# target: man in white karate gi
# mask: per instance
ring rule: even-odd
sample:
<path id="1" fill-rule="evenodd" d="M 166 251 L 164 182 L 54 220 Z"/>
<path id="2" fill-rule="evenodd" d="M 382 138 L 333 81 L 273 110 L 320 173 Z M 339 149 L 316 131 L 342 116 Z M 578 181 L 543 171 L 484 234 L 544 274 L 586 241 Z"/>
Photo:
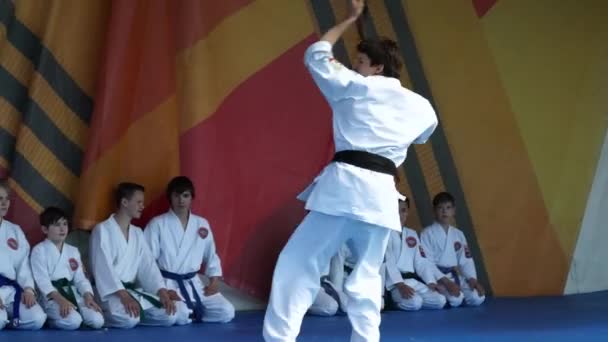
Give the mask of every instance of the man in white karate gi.
<path id="1" fill-rule="evenodd" d="M 312 44 L 305 53 L 305 64 L 333 111 L 334 142 L 337 151 L 332 161 L 300 196 L 310 212 L 293 234 L 281 253 L 275 267 L 270 298 L 264 321 L 263 335 L 266 341 L 296 341 L 303 317 L 319 291 L 321 273 L 344 242 L 350 239 L 358 260 L 344 287 L 348 299 L 346 309 L 353 329 L 351 341 L 379 341 L 379 332 L 381 303 L 380 293 L 382 285 L 380 270 L 391 229 L 401 231 L 401 226 L 397 209 L 400 196 L 395 187 L 396 167 L 404 162 L 409 144 L 424 143 L 430 136 L 438 123 L 435 113 L 428 100 L 401 86 L 398 73 L 400 66 L 396 44 L 389 40 L 376 41 L 364 40 L 357 47 L 358 55 L 354 72 L 333 59 L 332 47 L 348 27 L 355 22 L 364 9 L 364 0 L 351 0 L 352 10 L 347 18 L 324 34 L 319 42 Z"/>
<path id="2" fill-rule="evenodd" d="M 131 224 L 131 220 L 140 217 L 144 207 L 144 186 L 132 183 L 120 183 L 116 195 L 117 211 L 106 220 L 100 223 L 94 228 L 90 240 L 90 262 L 106 323 L 109 327 L 124 328 L 131 328 L 138 324 L 146 325 L 167 326 L 187 322 L 191 310 L 175 296 L 171 296 L 166 288 L 159 269 L 148 247 L 141 229 Z"/>
<path id="3" fill-rule="evenodd" d="M 220 258 L 217 254 L 213 235 L 209 222 L 204 218 L 192 213 L 191 209 L 192 201 L 195 196 L 195 189 L 191 179 L 180 175 L 169 182 L 166 193 L 171 207 L 169 211 L 152 219 L 143 231 L 154 258 L 157 262 L 165 279 L 167 287 L 179 295 L 193 312 L 194 321 L 215 322 L 225 323 L 233 320 L 235 313 L 234 307 L 219 291 L 219 283 L 222 273 Z M 209 284 L 205 286 L 197 275 L 203 264 L 205 268 L 204 273 L 209 280 Z"/>
<path id="4" fill-rule="evenodd" d="M 446 303 L 446 298 L 437 291 L 437 280 L 435 276 L 438 271 L 434 263 L 427 259 L 425 251 L 421 245 L 416 231 L 405 226 L 409 212 L 409 198 L 404 201 L 399 200 L 399 211 L 403 228 L 401 234 L 392 230 L 387 248 L 385 261 L 386 269 L 386 287 L 390 294 L 393 303 L 399 310 L 414 311 L 422 308 L 431 309 L 442 309 Z"/>

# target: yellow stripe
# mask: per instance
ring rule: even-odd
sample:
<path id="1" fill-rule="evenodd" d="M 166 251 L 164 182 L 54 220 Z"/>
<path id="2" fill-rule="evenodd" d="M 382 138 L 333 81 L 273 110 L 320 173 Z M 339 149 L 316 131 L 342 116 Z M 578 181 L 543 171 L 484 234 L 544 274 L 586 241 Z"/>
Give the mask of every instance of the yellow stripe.
<path id="1" fill-rule="evenodd" d="M 1 127 L 14 136 L 16 136 L 18 131 L 21 118 L 21 114 L 4 98 L 0 96 L 0 127 Z"/>
<path id="2" fill-rule="evenodd" d="M 477 16 L 468 0 L 455 0 L 443 2 L 404 0 L 421 58 L 437 104 L 442 113 L 442 124 L 446 133 L 473 220 L 479 244 L 484 254 L 484 260 L 496 295 L 561 294 L 568 266 L 563 251 L 548 219 L 541 193 L 507 97 Z M 509 251 L 514 253 L 499 253 L 495 246 L 500 241 L 502 251 Z M 514 272 L 521 274 L 517 279 L 512 276 Z M 526 236 L 526 239 L 513 239 L 518 236 Z M 501 199 L 489 202 L 488 198 Z M 446 55 L 452 62 L 446 63 Z"/>
<path id="3" fill-rule="evenodd" d="M 608 103 L 605 98 L 608 91 L 608 43 L 608 30 L 606 25 L 607 1 L 589 1 L 584 4 L 576 1 L 526 0 L 499 1 L 482 21 L 487 42 L 495 57 L 496 65 L 520 128 L 520 132 L 535 170 L 550 217 L 556 228 L 563 248 L 569 257 L 573 253 L 584 211 L 607 126 Z M 513 18 L 517 18 L 517 25 L 513 25 Z"/>
<path id="4" fill-rule="evenodd" d="M 94 96 L 98 68 L 102 55 L 111 5 L 111 1 L 19 1 L 16 8 L 17 18 L 25 24 L 43 43 L 53 54 L 56 59 L 80 87 L 90 96 Z"/>
<path id="5" fill-rule="evenodd" d="M 43 207 L 36 201 L 17 183 L 11 178 L 10 180 L 9 178 L 9 184 L 10 186 L 17 195 L 36 212 L 39 213 L 43 211 Z"/>
<path id="6" fill-rule="evenodd" d="M 146 202 L 156 199 L 162 194 L 169 179 L 179 173 L 179 151 L 178 110 L 175 96 L 172 96 L 152 111 L 148 113 L 132 124 L 124 135 L 97 160 L 84 171 L 80 179 L 79 193 L 76 200 L 75 222 L 79 228 L 90 229 L 94 223 L 103 219 L 114 209 L 112 205 L 112 192 L 118 182 L 125 181 L 133 181 L 142 184 L 146 187 Z M 87 200 L 94 193 L 95 201 Z M 173 118 L 172 123 L 168 118 Z"/>
<path id="7" fill-rule="evenodd" d="M 43 177 L 59 191 L 69 199 L 73 199 L 78 182 L 78 178 L 71 173 L 55 156 L 55 155 L 46 148 L 27 126 L 22 126 L 20 130 L 19 137 L 16 148 Z"/>
<path id="8" fill-rule="evenodd" d="M 433 152 L 433 148 L 430 142 L 422 145 L 414 145 L 423 173 L 429 196 L 432 199 L 434 195 L 446 189 L 443 179 L 439 171 L 439 168 Z"/>
<path id="9" fill-rule="evenodd" d="M 182 52 L 177 58 L 178 82 L 177 93 L 181 96 L 180 100 L 182 116 L 181 132 L 186 131 L 211 115 L 230 92 L 234 90 L 237 86 L 307 36 L 314 32 L 312 18 L 306 15 L 308 10 L 303 0 L 256 0 L 222 22 L 204 39 Z M 302 66 L 294 66 L 294 70 L 298 70 Z"/>
<path id="10" fill-rule="evenodd" d="M 88 128 L 87 124 L 68 107 L 51 87 L 48 83 L 39 73 L 35 73 L 30 89 L 30 97 L 38 104 L 51 120 L 63 133 L 67 138 L 84 150 L 87 140 Z"/>
<path id="11" fill-rule="evenodd" d="M 4 25 L 0 25 L 0 46 L 3 46 L 0 50 L 0 64 L 14 77 L 23 85 L 29 84 L 29 82 L 34 72 L 34 68 L 30 61 L 17 50 L 11 43 L 7 41 L 6 33 L 6 29 Z"/>

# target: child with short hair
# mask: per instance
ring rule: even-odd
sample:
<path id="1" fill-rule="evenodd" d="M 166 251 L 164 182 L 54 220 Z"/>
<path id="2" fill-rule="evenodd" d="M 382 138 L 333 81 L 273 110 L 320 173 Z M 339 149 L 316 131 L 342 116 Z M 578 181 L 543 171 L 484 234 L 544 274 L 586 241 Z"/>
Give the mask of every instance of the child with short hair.
<path id="1" fill-rule="evenodd" d="M 50 327 L 65 330 L 76 330 L 83 324 L 87 327 L 94 329 L 99 329 L 103 327 L 104 321 L 100 308 L 95 301 L 91 284 L 85 275 L 80 254 L 77 248 L 64 242 L 69 231 L 67 215 L 59 208 L 49 207 L 40 214 L 40 223 L 42 231 L 46 235 L 46 239 L 33 248 L 30 259 L 34 279 L 39 291 L 39 300 L 48 317 L 48 323 Z"/>

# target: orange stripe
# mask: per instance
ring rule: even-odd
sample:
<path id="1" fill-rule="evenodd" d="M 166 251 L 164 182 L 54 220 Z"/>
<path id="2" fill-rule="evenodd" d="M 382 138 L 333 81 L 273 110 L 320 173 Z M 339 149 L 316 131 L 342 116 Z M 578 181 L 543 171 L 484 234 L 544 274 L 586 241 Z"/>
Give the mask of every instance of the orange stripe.
<path id="1" fill-rule="evenodd" d="M 93 224 L 103 219 L 113 210 L 112 195 L 116 184 L 122 181 L 132 181 L 142 184 L 146 187 L 146 193 L 147 203 L 162 194 L 167 181 L 179 173 L 179 158 L 177 113 L 178 109 L 173 95 L 169 99 L 131 125 L 125 134 L 81 175 L 80 191 L 76 203 L 75 221 L 79 228 L 90 229 Z M 93 194 L 95 200 L 89 200 Z"/>
<path id="2" fill-rule="evenodd" d="M 108 34 L 108 42 L 106 48 L 105 62 L 100 73 L 102 78 L 96 98 L 95 112 L 90 125 L 94 135 L 90 141 L 83 165 L 85 169 L 97 158 L 96 153 L 102 153 L 123 136 L 131 124 L 142 116 L 153 110 L 175 92 L 174 41 L 175 35 L 170 15 L 171 8 L 167 0 L 134 1 L 119 1 L 112 9 L 112 14 Z"/>
<path id="3" fill-rule="evenodd" d="M 176 9 L 177 41 L 177 48 L 181 50 L 189 47 L 199 40 L 205 37 L 219 24 L 225 19 L 255 0 L 224 0 L 222 1 L 179 1 L 175 2 Z"/>

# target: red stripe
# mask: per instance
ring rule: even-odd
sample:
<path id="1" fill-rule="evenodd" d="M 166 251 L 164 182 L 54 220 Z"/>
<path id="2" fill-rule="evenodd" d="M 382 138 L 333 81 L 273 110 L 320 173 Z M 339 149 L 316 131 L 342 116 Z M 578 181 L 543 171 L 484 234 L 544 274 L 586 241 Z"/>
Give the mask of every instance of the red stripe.
<path id="1" fill-rule="evenodd" d="M 482 17 L 486 15 L 493 6 L 495 5 L 498 0 L 473 0 L 473 5 L 477 13 L 478 17 Z"/>
<path id="2" fill-rule="evenodd" d="M 225 270 L 225 277 L 229 283 L 259 297 L 265 296 L 268 290 L 273 267 L 279 251 L 303 215 L 303 205 L 294 198 L 314 177 L 326 163 L 333 150 L 330 111 L 303 66 L 302 57 L 306 48 L 317 38 L 311 35 L 243 83 L 229 95 L 212 117 L 190 130 L 181 137 L 181 170 L 194 181 L 198 189 L 193 209 L 209 219 Z"/>
<path id="3" fill-rule="evenodd" d="M 176 1 L 174 6 L 176 6 L 177 44 L 179 50 L 192 46 L 197 41 L 207 36 L 209 32 L 215 28 L 221 21 L 233 14 L 255 0 L 223 0 L 221 1 Z"/>
<path id="4" fill-rule="evenodd" d="M 130 125 L 141 116 L 151 111 L 175 92 L 175 41 L 173 9 L 166 0 L 121 0 L 113 2 L 105 55 L 101 69 L 95 108 L 91 124 L 91 135 L 84 163 L 85 169 L 124 134 Z"/>

